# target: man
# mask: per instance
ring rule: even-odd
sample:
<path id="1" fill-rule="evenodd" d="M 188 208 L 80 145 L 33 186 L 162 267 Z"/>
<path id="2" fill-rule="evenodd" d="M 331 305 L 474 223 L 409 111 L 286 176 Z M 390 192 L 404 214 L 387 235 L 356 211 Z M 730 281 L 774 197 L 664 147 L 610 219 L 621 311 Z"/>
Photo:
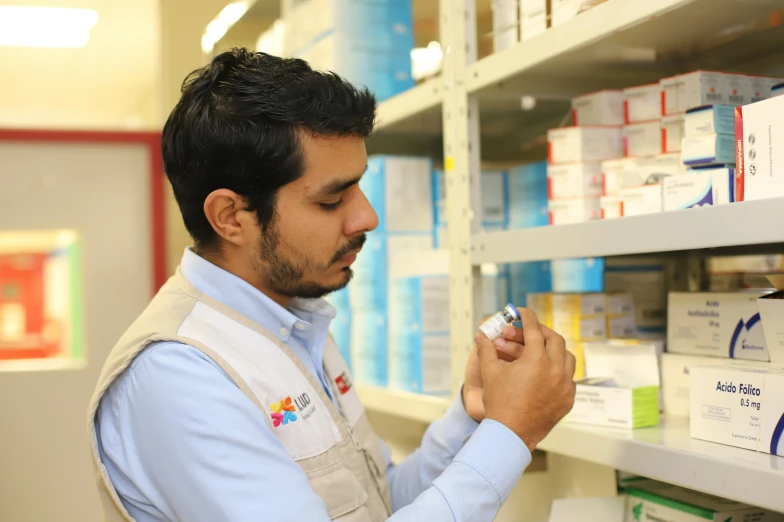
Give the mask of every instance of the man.
<path id="1" fill-rule="evenodd" d="M 89 409 L 89 425 L 99 490 L 110 521 L 327 521 L 492 520 L 530 460 L 530 452 L 572 406 L 574 359 L 565 349 L 563 338 L 539 324 L 532 312 L 521 308 L 524 330 L 510 329 L 496 345 L 481 337 L 468 362 L 463 390 L 444 417 L 429 427 L 419 450 L 395 467 L 370 426 L 328 329 L 335 310 L 319 297 L 346 286 L 351 276 L 351 265 L 378 219 L 358 185 L 366 166 L 365 138 L 372 132 L 376 106 L 373 96 L 332 75 L 312 71 L 306 63 L 237 49 L 223 54 L 185 80 L 181 99 L 163 128 L 164 165 L 195 248 L 185 251 L 180 268 L 120 340 L 108 358 Z"/>

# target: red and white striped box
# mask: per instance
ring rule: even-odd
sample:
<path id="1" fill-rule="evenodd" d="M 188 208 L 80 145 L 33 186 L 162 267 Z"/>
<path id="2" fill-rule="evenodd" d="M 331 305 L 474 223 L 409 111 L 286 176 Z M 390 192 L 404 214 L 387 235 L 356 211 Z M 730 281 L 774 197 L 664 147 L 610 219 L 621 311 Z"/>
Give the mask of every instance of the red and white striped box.
<path id="1" fill-rule="evenodd" d="M 624 123 L 628 124 L 649 121 L 657 119 L 661 116 L 661 88 L 659 83 L 644 85 L 623 89 L 624 109 Z"/>
<path id="2" fill-rule="evenodd" d="M 623 127 L 623 135 L 624 157 L 636 157 L 651 156 L 662 153 L 663 147 L 661 125 L 659 118 L 651 121 L 628 124 Z"/>
<path id="3" fill-rule="evenodd" d="M 661 153 L 668 153 L 679 152 L 681 149 L 681 142 L 684 135 L 684 131 L 685 113 L 677 113 L 666 116 L 663 116 L 661 120 L 661 138 L 662 148 Z"/>
<path id="4" fill-rule="evenodd" d="M 582 125 L 620 125 L 624 124 L 624 113 L 623 94 L 621 90 L 604 90 L 576 97 L 572 99 L 572 111 L 573 123 L 575 126 Z"/>
<path id="5" fill-rule="evenodd" d="M 600 197 L 575 198 L 552 200 L 548 202 L 549 217 L 550 225 L 563 225 L 579 223 L 601 219 Z"/>
<path id="6" fill-rule="evenodd" d="M 595 197 L 601 195 L 602 187 L 602 175 L 601 162 L 589 162 L 586 163 L 552 164 L 547 166 L 548 186 L 548 200 L 578 197 Z"/>

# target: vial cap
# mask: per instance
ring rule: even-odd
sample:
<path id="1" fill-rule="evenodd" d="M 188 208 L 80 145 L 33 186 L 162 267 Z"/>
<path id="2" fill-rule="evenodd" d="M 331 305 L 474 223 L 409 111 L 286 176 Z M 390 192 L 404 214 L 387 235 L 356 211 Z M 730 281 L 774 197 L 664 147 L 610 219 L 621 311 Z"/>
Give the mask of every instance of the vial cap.
<path id="1" fill-rule="evenodd" d="M 518 311 L 515 306 L 511 303 L 508 303 L 506 307 L 506 308 L 515 319 L 515 320 L 520 322 L 521 318 Z"/>

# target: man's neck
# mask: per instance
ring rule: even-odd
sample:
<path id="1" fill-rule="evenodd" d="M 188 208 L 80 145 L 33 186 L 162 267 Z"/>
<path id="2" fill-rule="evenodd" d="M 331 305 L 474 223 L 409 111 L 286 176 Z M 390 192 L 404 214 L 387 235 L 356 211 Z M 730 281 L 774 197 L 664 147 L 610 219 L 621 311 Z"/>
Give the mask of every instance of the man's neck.
<path id="1" fill-rule="evenodd" d="M 265 285 L 263 276 L 251 268 L 246 267 L 242 262 L 233 262 L 228 258 L 231 256 L 225 256 L 220 252 L 206 252 L 194 250 L 195 253 L 204 259 L 250 284 L 259 291 L 285 309 L 288 309 L 290 303 L 292 298 L 272 291 Z"/>

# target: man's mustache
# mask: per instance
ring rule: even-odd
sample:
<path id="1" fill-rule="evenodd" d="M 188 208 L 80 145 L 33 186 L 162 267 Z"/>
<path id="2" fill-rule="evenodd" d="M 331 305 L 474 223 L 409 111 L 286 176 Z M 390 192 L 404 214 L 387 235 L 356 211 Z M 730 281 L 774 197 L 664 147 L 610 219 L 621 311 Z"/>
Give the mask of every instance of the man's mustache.
<path id="1" fill-rule="evenodd" d="M 331 263 L 334 263 L 352 252 L 357 250 L 361 248 L 365 243 L 367 238 L 365 232 L 351 240 L 334 255 Z"/>

